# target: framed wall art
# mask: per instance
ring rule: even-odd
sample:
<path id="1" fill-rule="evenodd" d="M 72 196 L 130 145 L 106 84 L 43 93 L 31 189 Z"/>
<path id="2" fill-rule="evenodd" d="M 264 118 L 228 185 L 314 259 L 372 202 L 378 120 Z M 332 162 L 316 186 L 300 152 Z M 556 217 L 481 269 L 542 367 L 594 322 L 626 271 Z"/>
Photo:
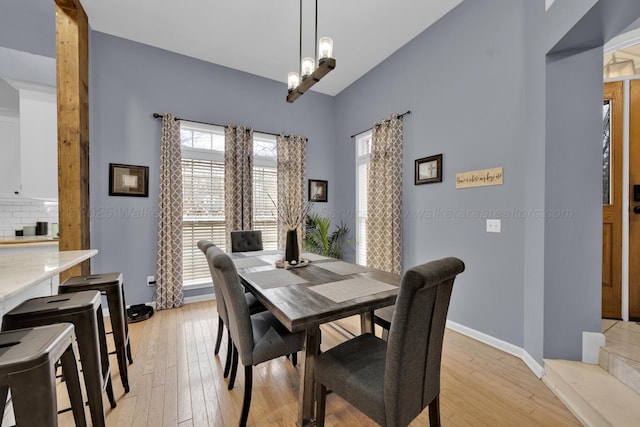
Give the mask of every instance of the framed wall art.
<path id="1" fill-rule="evenodd" d="M 327 202 L 328 190 L 328 181 L 324 180 L 316 180 L 308 179 L 308 200 L 312 202 Z"/>
<path id="2" fill-rule="evenodd" d="M 116 196 L 148 197 L 148 178 L 149 168 L 145 166 L 128 165 L 109 163 L 109 196 Z"/>
<path id="3" fill-rule="evenodd" d="M 442 182 L 442 153 L 437 155 L 431 156 L 415 160 L 415 185 L 434 183 L 438 182 Z"/>

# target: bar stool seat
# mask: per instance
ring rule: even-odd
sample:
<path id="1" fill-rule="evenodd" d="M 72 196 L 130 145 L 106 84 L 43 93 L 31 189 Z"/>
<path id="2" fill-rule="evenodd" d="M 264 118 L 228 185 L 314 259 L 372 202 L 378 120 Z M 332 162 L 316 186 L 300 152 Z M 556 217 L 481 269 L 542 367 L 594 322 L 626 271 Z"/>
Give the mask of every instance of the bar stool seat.
<path id="1" fill-rule="evenodd" d="M 130 364 L 133 362 L 130 345 L 128 327 L 128 320 L 126 314 L 126 306 L 124 292 L 122 273 L 111 273 L 71 277 L 59 286 L 58 293 L 61 294 L 72 292 L 92 290 L 99 291 L 106 296 L 109 310 L 112 329 L 121 380 L 126 394 L 130 389 L 128 381 L 128 372 L 125 354 Z"/>
<path id="2" fill-rule="evenodd" d="M 99 291 L 85 291 L 79 292 L 28 299 L 10 311 L 3 316 L 2 331 L 7 331 L 66 322 L 74 325 L 91 416 L 93 426 L 105 426 L 105 422 L 102 393 L 105 389 L 112 408 L 116 407 L 111 380 L 101 303 L 101 297 Z"/>
<path id="3" fill-rule="evenodd" d="M 75 337 L 73 325 L 68 323 L 59 324 L 0 333 L 0 403 L 0 420 L 4 414 L 6 400 L 9 388 L 11 391 L 15 417 L 17 425 L 34 426 L 57 426 L 57 403 L 55 377 L 57 360 L 61 361 L 76 426 L 87 426 L 77 364 L 73 344 Z"/>

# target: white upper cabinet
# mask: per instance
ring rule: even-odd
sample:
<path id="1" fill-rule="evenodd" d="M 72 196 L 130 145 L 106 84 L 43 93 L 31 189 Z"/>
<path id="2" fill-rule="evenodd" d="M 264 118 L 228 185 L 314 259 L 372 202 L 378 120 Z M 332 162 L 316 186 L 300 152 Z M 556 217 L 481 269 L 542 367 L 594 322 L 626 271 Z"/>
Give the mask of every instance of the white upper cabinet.
<path id="1" fill-rule="evenodd" d="M 12 80 L 7 81 L 19 92 L 19 113 L 18 130 L 19 140 L 17 154 L 15 149 L 8 151 L 7 159 L 1 162 L 13 164 L 4 172 L 0 172 L 0 197 L 16 197 L 49 200 L 57 200 L 58 195 L 57 170 L 57 101 L 55 88 Z M 13 130 L 8 129 L 3 131 L 14 135 Z M 19 187 L 15 189 L 17 181 Z"/>
<path id="2" fill-rule="evenodd" d="M 20 157 L 19 124 L 18 117 L 0 115 L 0 198 L 12 198 L 19 197 L 20 193 L 20 162 L 17 161 Z"/>

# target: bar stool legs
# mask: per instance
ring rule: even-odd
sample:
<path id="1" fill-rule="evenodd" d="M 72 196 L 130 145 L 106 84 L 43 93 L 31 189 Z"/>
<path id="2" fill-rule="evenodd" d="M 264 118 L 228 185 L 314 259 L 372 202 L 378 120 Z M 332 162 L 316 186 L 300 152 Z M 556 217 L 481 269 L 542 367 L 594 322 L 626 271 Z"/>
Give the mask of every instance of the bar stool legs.
<path id="1" fill-rule="evenodd" d="M 84 410 L 84 405 L 75 353 L 73 348 L 74 334 L 74 327 L 67 323 L 12 331 L 0 334 L 0 347 L 4 350 L 0 356 L 0 402 L 5 402 L 10 388 L 16 423 L 20 426 L 58 426 L 58 419 L 55 378 L 56 361 L 60 360 L 67 380 L 66 384 L 74 417 L 75 425 L 83 427 L 87 426 Z M 0 417 L 4 416 L 4 404 L 1 404 Z"/>
<path id="2" fill-rule="evenodd" d="M 2 331 L 8 331 L 24 328 L 68 322 L 74 325 L 87 395 L 93 426 L 100 427 L 105 426 L 104 409 L 102 397 L 103 390 L 105 390 L 112 408 L 116 407 L 110 372 L 101 303 L 100 293 L 96 291 L 84 291 L 31 299 L 26 301 L 5 314 L 3 318 Z"/>
<path id="3" fill-rule="evenodd" d="M 129 337 L 123 281 L 121 273 L 106 273 L 104 274 L 96 274 L 88 276 L 75 276 L 68 279 L 58 287 L 58 293 L 62 295 L 70 292 L 85 291 L 89 290 L 100 291 L 102 295 L 106 295 L 115 347 L 115 353 L 117 358 L 121 380 L 126 393 L 130 390 L 128 379 L 127 358 L 130 365 L 133 361 Z"/>
<path id="4" fill-rule="evenodd" d="M 115 292 L 106 292 L 107 300 L 110 316 L 117 360 L 122 383 L 126 394 L 130 389 L 128 381 L 128 374 L 126 357 L 128 353 L 130 363 L 132 363 L 130 348 L 128 340 L 128 332 L 127 323 L 125 319 L 123 293 L 119 290 Z"/>

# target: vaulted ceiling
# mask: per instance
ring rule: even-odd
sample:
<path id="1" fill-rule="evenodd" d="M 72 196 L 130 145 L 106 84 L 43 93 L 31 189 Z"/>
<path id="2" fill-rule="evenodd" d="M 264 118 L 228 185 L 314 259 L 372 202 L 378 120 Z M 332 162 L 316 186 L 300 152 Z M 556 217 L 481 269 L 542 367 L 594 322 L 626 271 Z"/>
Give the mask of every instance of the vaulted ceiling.
<path id="1" fill-rule="evenodd" d="M 300 0 L 191 0 L 179 2 L 167 0 L 82 0 L 92 29 L 271 79 L 286 83 L 287 72 L 298 70 L 299 50 Z M 318 92 L 335 95 L 366 73 L 459 4 L 463 0 L 318 0 L 318 37 L 329 36 L 334 40 L 334 56 L 337 62 L 337 69 L 312 88 Z M 315 1 L 303 0 L 303 56 L 314 56 Z"/>

